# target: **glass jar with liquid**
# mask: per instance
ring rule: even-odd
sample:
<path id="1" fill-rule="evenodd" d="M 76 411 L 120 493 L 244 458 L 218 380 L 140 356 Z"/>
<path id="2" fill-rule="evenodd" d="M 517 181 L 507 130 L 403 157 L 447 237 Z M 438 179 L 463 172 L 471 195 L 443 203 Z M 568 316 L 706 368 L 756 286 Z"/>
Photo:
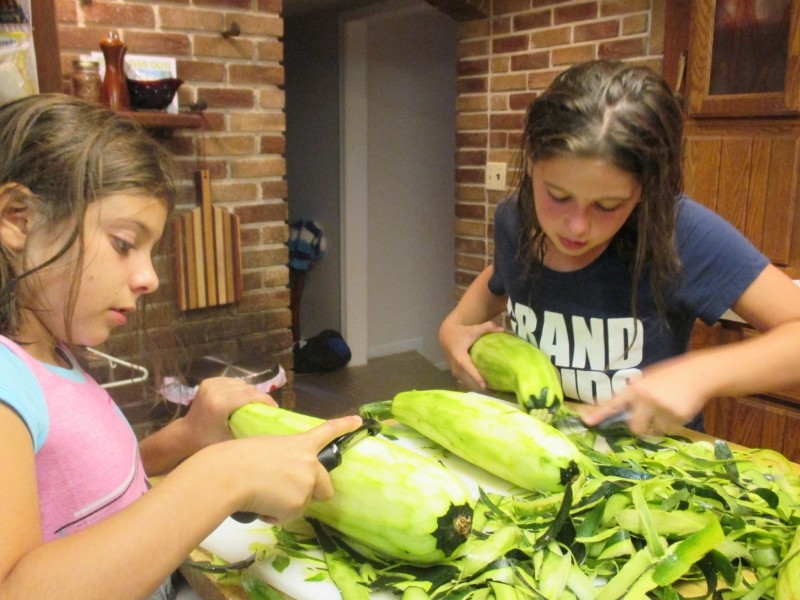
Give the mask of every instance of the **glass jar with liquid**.
<path id="1" fill-rule="evenodd" d="M 99 62 L 83 57 L 73 61 L 71 80 L 71 90 L 73 95 L 89 102 L 96 103 L 100 102 L 102 82 L 99 72 Z"/>

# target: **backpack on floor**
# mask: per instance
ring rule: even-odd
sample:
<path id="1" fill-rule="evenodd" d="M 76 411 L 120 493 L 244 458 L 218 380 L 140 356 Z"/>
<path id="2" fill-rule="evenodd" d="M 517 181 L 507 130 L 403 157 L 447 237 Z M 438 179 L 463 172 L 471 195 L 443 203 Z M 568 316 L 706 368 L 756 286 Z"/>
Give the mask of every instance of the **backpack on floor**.
<path id="1" fill-rule="evenodd" d="M 293 348 L 294 362 L 294 372 L 299 373 L 314 373 L 334 371 L 345 366 L 351 358 L 351 352 L 349 347 L 338 331 L 327 329 L 314 336 L 296 343 Z"/>

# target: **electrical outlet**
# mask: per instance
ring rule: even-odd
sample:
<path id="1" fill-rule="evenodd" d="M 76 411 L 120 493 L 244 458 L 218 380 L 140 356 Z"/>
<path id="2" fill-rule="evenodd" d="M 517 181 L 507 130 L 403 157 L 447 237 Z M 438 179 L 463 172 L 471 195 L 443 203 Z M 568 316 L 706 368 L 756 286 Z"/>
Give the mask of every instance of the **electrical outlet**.
<path id="1" fill-rule="evenodd" d="M 507 164 L 500 162 L 487 162 L 485 172 L 485 186 L 487 190 L 505 191 L 506 189 Z"/>

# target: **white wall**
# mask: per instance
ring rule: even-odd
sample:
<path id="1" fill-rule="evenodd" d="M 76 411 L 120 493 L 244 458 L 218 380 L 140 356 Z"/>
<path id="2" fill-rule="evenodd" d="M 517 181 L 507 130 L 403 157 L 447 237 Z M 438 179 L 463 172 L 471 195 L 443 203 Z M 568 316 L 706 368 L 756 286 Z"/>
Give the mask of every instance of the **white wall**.
<path id="1" fill-rule="evenodd" d="M 363 82 L 359 84 L 355 105 L 365 107 L 340 120 L 332 118 L 333 107 L 340 107 L 338 92 L 330 81 L 334 72 L 330 15 L 287 19 L 285 40 L 287 91 L 287 159 L 290 214 L 321 220 L 329 241 L 328 254 L 309 275 L 301 315 L 302 336 L 309 336 L 326 327 L 341 329 L 352 348 L 365 346 L 366 351 L 353 354 L 372 357 L 415 349 L 437 365 L 443 362 L 437 339 L 438 325 L 453 305 L 455 163 L 456 23 L 422 0 L 383 3 L 362 12 L 342 15 L 343 22 L 358 22 L 359 44 L 343 53 L 342 71 L 347 72 L 348 64 L 356 64 Z M 337 242 L 341 230 L 332 222 L 340 207 L 332 198 L 340 180 L 329 171 L 333 159 L 347 167 L 366 197 L 355 221 L 342 214 L 342 225 L 365 259 L 357 272 L 343 264 L 343 278 L 334 268 L 344 253 Z M 338 302 L 344 278 L 357 282 L 365 291 L 348 324 L 340 315 L 348 309 Z M 330 148 L 331 139 L 364 140 L 343 148 L 340 154 Z M 333 122 L 342 129 L 333 137 Z M 358 135 L 349 137 L 346 130 L 356 130 Z M 343 96 L 354 90 L 342 89 Z"/>
<path id="2" fill-rule="evenodd" d="M 443 360 L 438 341 L 438 325 L 452 307 L 454 244 L 456 61 L 456 24 L 448 17 L 427 4 L 421 3 L 414 9 L 373 17 L 368 24 L 368 212 L 368 354 L 371 358 L 414 348 L 435 364 Z"/>

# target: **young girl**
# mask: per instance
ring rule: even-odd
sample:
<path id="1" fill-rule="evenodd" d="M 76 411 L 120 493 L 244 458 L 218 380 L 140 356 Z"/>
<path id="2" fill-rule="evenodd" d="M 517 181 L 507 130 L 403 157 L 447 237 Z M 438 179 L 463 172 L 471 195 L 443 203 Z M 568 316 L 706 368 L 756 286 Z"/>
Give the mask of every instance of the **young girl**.
<path id="1" fill-rule="evenodd" d="M 163 232 L 175 193 L 165 151 L 134 124 L 103 108 L 60 96 L 34 96 L 0 107 L 0 434 L 0 540 L 0 598 L 118 599 L 146 598 L 155 592 L 197 544 L 228 515 L 239 510 L 254 511 L 278 522 L 298 515 L 311 499 L 326 499 L 332 495 L 331 481 L 315 454 L 331 440 L 359 426 L 358 416 L 330 421 L 302 435 L 230 440 L 226 416 L 246 402 L 273 402 L 268 396 L 237 380 L 220 378 L 203 382 L 188 414 L 137 445 L 132 430 L 104 390 L 80 369 L 73 355 L 76 348 L 100 344 L 135 311 L 139 300 L 159 287 L 151 255 Z M 147 476 L 169 472 L 161 482 L 147 492 Z"/>
<path id="2" fill-rule="evenodd" d="M 558 76 L 526 112 L 520 181 L 516 195 L 498 205 L 494 221 L 495 261 L 475 279 L 440 329 L 440 339 L 454 375 L 471 388 L 486 388 L 467 351 L 481 334 L 502 329 L 491 320 L 506 310 L 514 333 L 545 351 L 560 370 L 566 399 L 602 404 L 584 417 L 589 425 L 627 407 L 632 432 L 665 431 L 675 422 L 701 429 L 701 408 L 711 397 L 757 393 L 800 382 L 800 289 L 721 217 L 681 195 L 681 112 L 665 82 L 650 70 L 617 62 L 596 61 L 574 66 Z M 692 325 L 698 317 L 710 325 L 730 308 L 762 333 L 757 339 L 687 354 Z"/>

